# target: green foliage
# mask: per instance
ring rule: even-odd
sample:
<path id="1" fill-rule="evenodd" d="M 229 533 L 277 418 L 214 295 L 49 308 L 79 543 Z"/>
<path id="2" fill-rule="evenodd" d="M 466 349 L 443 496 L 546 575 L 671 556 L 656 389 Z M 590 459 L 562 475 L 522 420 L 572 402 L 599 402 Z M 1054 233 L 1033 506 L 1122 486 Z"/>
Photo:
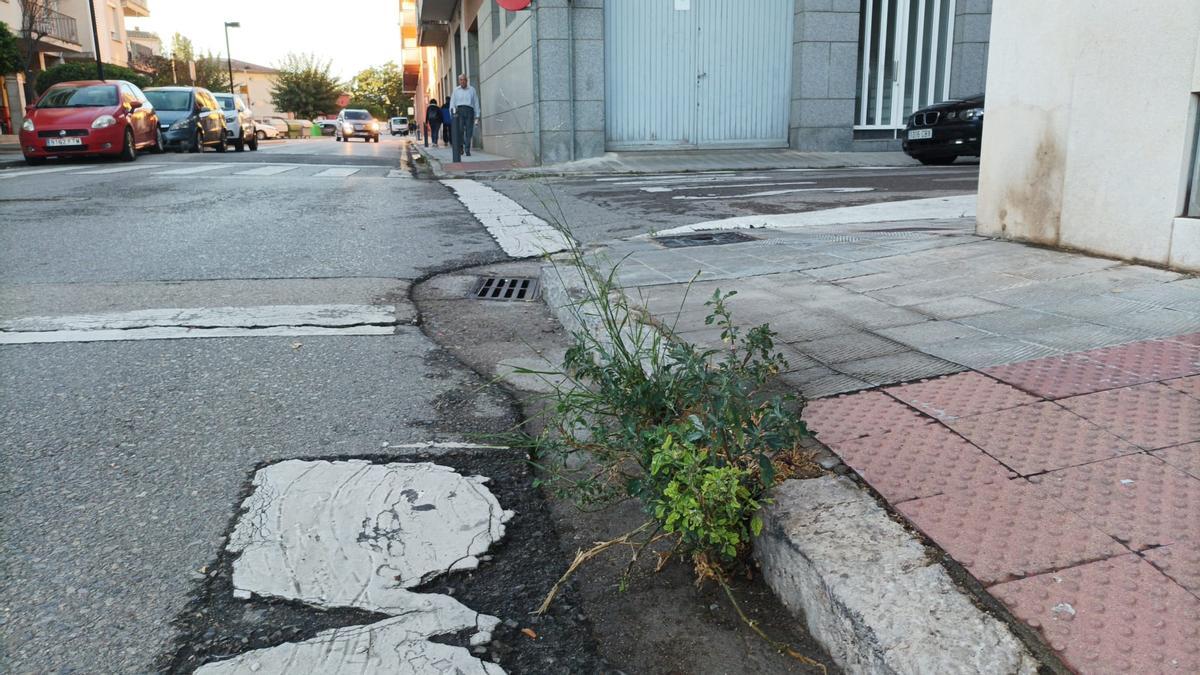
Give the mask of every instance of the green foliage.
<path id="1" fill-rule="evenodd" d="M 3 22 L 0 22 L 0 74 L 6 74 L 18 72 L 22 67 L 22 60 L 17 38 L 12 32 L 9 26 Z"/>
<path id="2" fill-rule="evenodd" d="M 400 67 L 390 61 L 384 65 L 366 69 L 358 73 L 350 82 L 349 87 L 353 102 L 349 107 L 363 108 L 371 111 L 379 119 L 405 114 L 412 98 L 403 92 L 403 73 Z"/>
<path id="3" fill-rule="evenodd" d="M 673 534 L 681 551 L 691 555 L 699 575 L 720 578 L 742 558 L 762 524 L 757 515 L 777 477 L 776 463 L 787 466 L 803 455 L 799 444 L 808 431 L 800 420 L 800 399 L 771 393 L 768 385 L 787 362 L 775 349 L 773 332 L 765 324 L 744 331 L 734 323 L 726 301 L 736 293 L 717 290 L 705 304 L 710 311 L 705 323 L 720 328 L 723 349 L 703 349 L 645 324 L 614 283 L 615 271 L 606 278 L 585 273 L 588 296 L 575 310 L 598 329 L 577 332 L 556 377 L 566 379 L 558 388 L 546 432 L 535 442 L 534 457 L 544 471 L 543 483 L 585 507 L 602 507 L 630 498 L 639 500 L 660 531 Z"/>
<path id="4" fill-rule="evenodd" d="M 202 87 L 214 92 L 228 92 L 230 88 L 229 76 L 226 61 L 217 55 L 207 53 L 195 59 L 195 66 L 196 76 L 192 86 Z M 179 79 L 180 84 L 187 84 L 188 74 L 186 62 L 182 67 Z"/>
<path id="5" fill-rule="evenodd" d="M 75 61 L 54 66 L 38 74 L 36 80 L 36 89 L 39 94 L 53 85 L 61 82 L 96 79 L 96 64 L 92 61 Z M 110 64 L 104 64 L 104 70 L 105 78 L 109 80 L 127 80 L 139 88 L 149 86 L 150 79 L 144 75 L 131 69 Z"/>
<path id="6" fill-rule="evenodd" d="M 271 93 L 273 105 L 278 110 L 294 113 L 298 118 L 309 119 L 321 114 L 333 113 L 338 110 L 337 100 L 343 89 L 330 73 L 331 63 L 307 54 L 290 54 L 276 67 L 279 72 Z"/>

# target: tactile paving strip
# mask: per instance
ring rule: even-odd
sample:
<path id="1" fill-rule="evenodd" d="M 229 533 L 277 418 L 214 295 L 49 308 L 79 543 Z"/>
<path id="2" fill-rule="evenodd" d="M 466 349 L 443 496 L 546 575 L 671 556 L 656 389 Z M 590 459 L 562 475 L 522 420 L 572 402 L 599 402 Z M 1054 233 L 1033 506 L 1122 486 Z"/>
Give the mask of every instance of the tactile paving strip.
<path id="1" fill-rule="evenodd" d="M 1192 333 L 1165 338 L 1165 339 L 1174 342 L 1178 342 L 1195 346 L 1200 347 L 1200 333 Z"/>
<path id="2" fill-rule="evenodd" d="M 1003 481 L 1014 475 L 993 459 L 943 426 L 932 423 L 922 427 L 830 444 L 830 448 L 892 504 L 911 499 Z"/>
<path id="3" fill-rule="evenodd" d="M 1078 465 L 1136 452 L 1140 449 L 1052 402 L 1042 402 L 1001 411 L 987 413 L 947 422 L 953 429 L 994 457 L 1022 475 L 1026 475 Z"/>
<path id="4" fill-rule="evenodd" d="M 1200 406 L 1194 398 L 1158 383 L 1140 385 L 1063 399 L 1058 402 L 1068 409 L 1119 436 L 1147 450 L 1158 449 L 1200 440 Z"/>
<path id="5" fill-rule="evenodd" d="M 1163 384 L 1171 388 L 1200 400 L 1200 375 L 1164 381 Z"/>
<path id="6" fill-rule="evenodd" d="M 811 401 L 806 404 L 802 418 L 823 443 L 828 443 L 923 426 L 932 422 L 909 407 L 878 391 L 870 391 L 856 394 L 839 396 Z"/>
<path id="7" fill-rule="evenodd" d="M 1169 577 L 1193 594 L 1200 596 L 1200 532 L 1193 538 L 1181 541 L 1171 545 L 1149 550 L 1143 553 L 1144 558 Z"/>
<path id="8" fill-rule="evenodd" d="M 1146 381 L 1167 379 L 1200 374 L 1200 348 L 1179 342 L 1160 340 L 1149 340 L 1084 352 L 1079 355 L 1142 377 Z"/>
<path id="9" fill-rule="evenodd" d="M 1200 479 L 1200 443 L 1191 443 L 1155 451 L 1151 454 L 1186 473 Z M 1197 535 L 1200 539 L 1200 514 L 1197 514 Z"/>
<path id="10" fill-rule="evenodd" d="M 1038 492 L 1057 501 L 1102 531 L 1135 550 L 1169 544 L 1197 533 L 1197 516 L 1200 512 L 1200 481 L 1153 456 L 1139 454 L 1121 457 L 1049 473 L 1031 479 Z"/>
<path id="11" fill-rule="evenodd" d="M 1039 399 L 1008 385 L 976 372 L 966 372 L 891 388 L 884 391 L 892 396 L 938 419 L 949 420 L 1002 410 L 1038 401 Z"/>
<path id="12" fill-rule="evenodd" d="M 1137 555 L 1131 554 L 994 586 L 990 590 L 1013 611 L 1015 616 L 1037 630 L 1072 669 L 1082 673 L 1163 673 L 1192 674 L 1200 672 L 1200 601 Z"/>
<path id="13" fill-rule="evenodd" d="M 896 507 L 917 527 L 941 546 L 986 586 L 1127 552 L 1125 548 L 1026 482 L 1020 479 L 985 485 L 900 504 Z"/>
<path id="14" fill-rule="evenodd" d="M 986 368 L 983 372 L 1026 391 L 1051 399 L 1101 391 L 1142 383 L 1147 379 L 1074 354 L 1062 356 L 1039 359 Z"/>

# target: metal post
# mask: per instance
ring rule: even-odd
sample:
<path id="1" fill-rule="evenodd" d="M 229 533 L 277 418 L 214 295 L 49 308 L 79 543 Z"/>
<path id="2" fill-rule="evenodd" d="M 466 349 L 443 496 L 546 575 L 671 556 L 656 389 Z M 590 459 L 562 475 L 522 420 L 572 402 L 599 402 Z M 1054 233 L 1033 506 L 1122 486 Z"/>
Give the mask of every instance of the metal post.
<path id="1" fill-rule="evenodd" d="M 229 79 L 230 93 L 236 96 L 236 92 L 234 89 L 234 83 L 232 69 L 230 48 L 229 35 L 228 31 L 231 26 L 235 28 L 240 27 L 240 22 L 224 22 L 227 51 L 227 64 Z"/>
<path id="2" fill-rule="evenodd" d="M 99 46 L 98 30 L 94 4 L 94 0 L 88 0 L 89 9 L 94 45 L 94 52 L 97 68 L 97 79 L 102 81 L 105 80 L 103 65 L 100 53 Z"/>

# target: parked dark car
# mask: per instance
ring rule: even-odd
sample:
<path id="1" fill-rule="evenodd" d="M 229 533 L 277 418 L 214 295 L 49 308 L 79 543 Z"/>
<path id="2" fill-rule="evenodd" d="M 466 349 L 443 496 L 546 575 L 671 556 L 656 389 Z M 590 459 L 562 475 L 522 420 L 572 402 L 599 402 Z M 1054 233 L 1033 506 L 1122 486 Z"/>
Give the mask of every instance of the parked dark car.
<path id="1" fill-rule="evenodd" d="M 49 157 L 96 155 L 118 156 L 125 161 L 133 161 L 141 149 L 161 150 L 162 144 L 155 108 L 135 85 L 126 81 L 114 80 L 102 81 L 90 80 L 58 83 L 46 90 L 33 105 L 28 106 L 19 136 L 22 151 L 27 164 L 41 164 Z"/>
<path id="2" fill-rule="evenodd" d="M 150 88 L 144 92 L 158 113 L 160 129 L 166 146 L 181 151 L 200 152 L 206 146 L 213 147 L 222 153 L 225 149 L 225 122 L 219 104 L 208 90 L 200 87 L 173 86 Z"/>
<path id="3" fill-rule="evenodd" d="M 983 132 L 984 106 L 984 95 L 980 94 L 960 100 L 946 101 L 917 110 L 907 119 L 902 146 L 905 153 L 926 165 L 944 165 L 953 163 L 958 156 L 979 156 Z"/>

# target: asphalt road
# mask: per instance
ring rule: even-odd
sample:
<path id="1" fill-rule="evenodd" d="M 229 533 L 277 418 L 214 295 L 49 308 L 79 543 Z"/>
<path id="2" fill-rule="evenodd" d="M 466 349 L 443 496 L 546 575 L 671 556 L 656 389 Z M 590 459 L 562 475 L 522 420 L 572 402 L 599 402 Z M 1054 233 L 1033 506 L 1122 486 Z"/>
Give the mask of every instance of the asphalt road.
<path id="1" fill-rule="evenodd" d="M 335 144 L 330 138 L 264 144 L 258 152 L 144 155 L 137 162 L 85 161 L 0 171 L 0 319 L 194 307 L 258 308 L 298 304 L 395 306 L 396 325 L 391 335 L 324 335 L 0 345 L 0 565 L 0 669 L 9 672 L 145 672 L 172 642 L 172 624 L 221 548 L 249 476 L 260 464 L 283 458 L 388 453 L 386 444 L 461 439 L 468 433 L 501 429 L 511 421 L 507 400 L 491 391 L 410 325 L 409 282 L 435 270 L 501 258 L 500 250 L 446 189 L 435 183 L 413 179 L 401 164 L 401 144 L 386 137 L 380 144 Z"/>

